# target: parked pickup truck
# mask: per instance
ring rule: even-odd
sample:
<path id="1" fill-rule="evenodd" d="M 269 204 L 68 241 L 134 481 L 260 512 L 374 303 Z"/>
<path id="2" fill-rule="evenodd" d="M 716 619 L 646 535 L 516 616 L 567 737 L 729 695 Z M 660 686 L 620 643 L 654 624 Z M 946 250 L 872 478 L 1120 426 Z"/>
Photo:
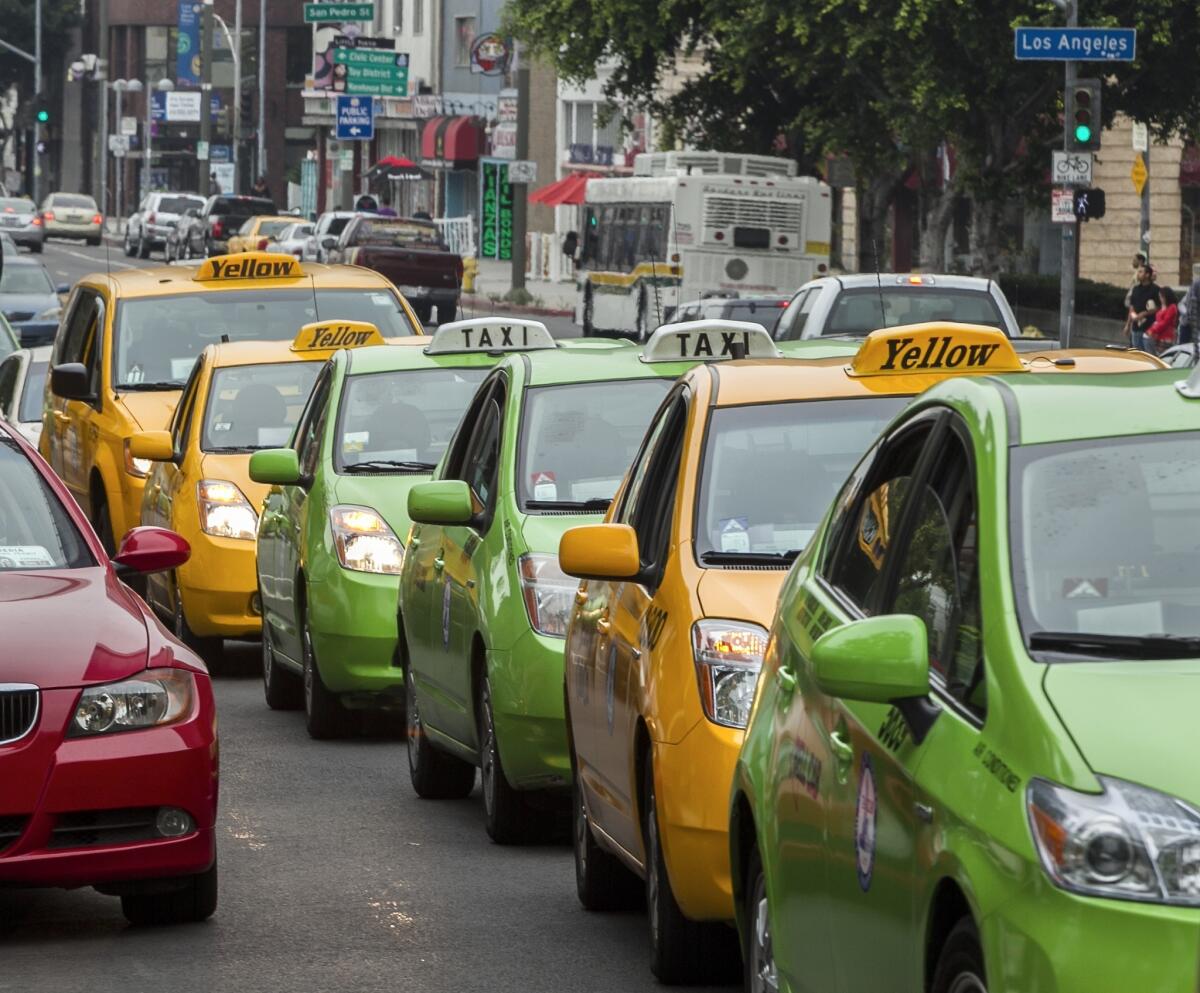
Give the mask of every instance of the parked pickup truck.
<path id="1" fill-rule="evenodd" d="M 328 236 L 320 243 L 329 261 L 358 265 L 379 272 L 396 285 L 423 323 L 428 324 L 435 309 L 438 325 L 455 320 L 462 283 L 463 264 L 460 256 L 450 252 L 434 224 L 422 220 L 362 214 L 351 219 L 337 238 Z"/>

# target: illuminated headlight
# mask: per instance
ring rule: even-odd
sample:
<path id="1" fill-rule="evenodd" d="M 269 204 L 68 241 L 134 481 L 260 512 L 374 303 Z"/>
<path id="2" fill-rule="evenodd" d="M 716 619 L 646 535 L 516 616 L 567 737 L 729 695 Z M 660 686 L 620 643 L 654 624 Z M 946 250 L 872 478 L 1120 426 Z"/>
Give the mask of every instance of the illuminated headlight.
<path id="1" fill-rule="evenodd" d="M 1041 779 L 1031 779 L 1026 795 L 1030 823 L 1043 867 L 1054 883 L 1062 888 L 1086 895 L 1196 907 L 1200 905 L 1200 812 L 1180 799 L 1136 784 L 1102 776 L 1103 794 L 1081 793 Z"/>
<path id="2" fill-rule="evenodd" d="M 207 534 L 220 537 L 251 540 L 255 539 L 258 521 L 256 512 L 236 484 L 226 481 L 204 479 L 197 484 L 197 498 L 202 531 Z"/>
<path id="3" fill-rule="evenodd" d="M 148 670 L 136 677 L 116 683 L 84 688 L 69 727 L 69 735 L 76 737 L 147 728 L 172 723 L 187 715 L 191 710 L 194 693 L 194 681 L 191 673 L 180 669 Z"/>
<path id="4" fill-rule="evenodd" d="M 768 631 L 757 625 L 738 621 L 707 619 L 696 622 L 692 629 L 693 648 L 701 698 L 706 716 L 710 721 L 723 726 L 738 728 L 746 727 L 768 639 Z"/>
<path id="5" fill-rule="evenodd" d="M 130 450 L 130 441 L 126 439 L 124 445 L 124 455 L 126 472 L 131 475 L 140 478 L 147 478 L 153 467 L 153 461 L 146 459 L 132 457 Z"/>
<path id="6" fill-rule="evenodd" d="M 357 571 L 380 574 L 399 575 L 403 564 L 404 547 L 385 520 L 375 511 L 369 508 L 343 505 L 331 508 L 330 515 L 332 535 L 340 564 L 345 568 Z"/>
<path id="7" fill-rule="evenodd" d="M 578 580 L 563 573 L 559 566 L 556 555 L 531 553 L 522 556 L 519 561 L 520 582 L 527 611 L 532 627 L 539 633 L 555 637 L 565 637 L 567 626 L 573 607 Z"/>

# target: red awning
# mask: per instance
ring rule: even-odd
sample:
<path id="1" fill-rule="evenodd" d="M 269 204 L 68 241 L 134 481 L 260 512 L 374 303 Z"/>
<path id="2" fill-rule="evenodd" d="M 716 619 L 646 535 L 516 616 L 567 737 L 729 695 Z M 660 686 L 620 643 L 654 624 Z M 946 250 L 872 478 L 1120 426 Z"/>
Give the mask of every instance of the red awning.
<path id="1" fill-rule="evenodd" d="M 460 164 L 465 165 L 477 161 L 483 148 L 483 122 L 480 118 L 471 116 L 433 117 L 425 123 L 421 140 L 422 164 L 429 165 L 453 167 Z"/>
<path id="2" fill-rule="evenodd" d="M 583 203 L 587 184 L 592 176 L 580 173 L 574 173 L 536 190 L 527 197 L 530 203 L 538 203 L 553 207 L 564 205 L 578 205 Z"/>

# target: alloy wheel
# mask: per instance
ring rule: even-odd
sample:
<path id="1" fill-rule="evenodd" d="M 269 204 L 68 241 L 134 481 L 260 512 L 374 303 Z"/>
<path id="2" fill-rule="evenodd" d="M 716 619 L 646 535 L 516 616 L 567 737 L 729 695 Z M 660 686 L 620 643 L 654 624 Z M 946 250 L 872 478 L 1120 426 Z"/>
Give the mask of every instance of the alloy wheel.
<path id="1" fill-rule="evenodd" d="M 982 979 L 972 972 L 963 972 L 954 979 L 950 986 L 949 993 L 986 993 L 986 986 Z"/>
<path id="2" fill-rule="evenodd" d="M 575 790 L 577 798 L 574 811 L 574 839 L 577 874 L 580 879 L 586 878 L 588 857 L 587 848 L 589 829 L 582 786 L 578 782 L 578 773 L 577 771 Z"/>
<path id="3" fill-rule="evenodd" d="M 490 818 L 495 808 L 496 802 L 495 733 L 492 716 L 489 682 L 485 679 L 483 687 L 483 696 L 482 703 L 484 732 L 481 753 L 481 775 L 485 808 Z"/>
<path id="4" fill-rule="evenodd" d="M 415 689 L 412 682 L 411 667 L 405 674 L 406 716 L 407 746 L 407 754 L 410 772 L 415 774 L 418 764 L 418 750 L 421 746 L 421 739 L 423 735 Z"/>
<path id="5" fill-rule="evenodd" d="M 756 881 L 752 906 L 753 910 L 752 932 L 750 936 L 749 963 L 750 993 L 778 993 L 778 979 L 773 954 L 773 948 L 768 905 L 765 887 L 765 878 L 760 874 Z"/>
<path id="6" fill-rule="evenodd" d="M 267 626 L 264 622 L 261 641 L 262 647 L 262 659 L 264 688 L 269 694 L 272 680 L 273 668 L 273 653 L 270 644 Z"/>
<path id="7" fill-rule="evenodd" d="M 659 911 L 660 888 L 661 884 L 658 873 L 659 861 L 659 842 L 657 820 L 656 799 L 651 791 L 647 814 L 647 830 L 646 875 L 648 914 L 652 942 L 656 948 L 659 943 L 660 928 Z"/>
<path id="8" fill-rule="evenodd" d="M 311 637 L 305 622 L 302 631 L 302 640 L 304 667 L 303 674 L 304 700 L 306 713 L 311 715 L 313 710 L 314 678 L 314 668 L 315 662 L 311 642 Z"/>

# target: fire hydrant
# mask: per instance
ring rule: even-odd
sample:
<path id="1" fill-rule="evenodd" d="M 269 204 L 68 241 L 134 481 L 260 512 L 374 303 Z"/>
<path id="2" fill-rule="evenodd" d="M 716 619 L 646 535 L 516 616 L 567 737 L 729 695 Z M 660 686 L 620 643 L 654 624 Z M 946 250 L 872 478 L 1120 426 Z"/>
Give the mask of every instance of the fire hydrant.
<path id="1" fill-rule="evenodd" d="M 463 259 L 463 267 L 462 288 L 464 292 L 473 293 L 475 290 L 475 284 L 478 272 L 478 259 L 472 256 Z"/>

